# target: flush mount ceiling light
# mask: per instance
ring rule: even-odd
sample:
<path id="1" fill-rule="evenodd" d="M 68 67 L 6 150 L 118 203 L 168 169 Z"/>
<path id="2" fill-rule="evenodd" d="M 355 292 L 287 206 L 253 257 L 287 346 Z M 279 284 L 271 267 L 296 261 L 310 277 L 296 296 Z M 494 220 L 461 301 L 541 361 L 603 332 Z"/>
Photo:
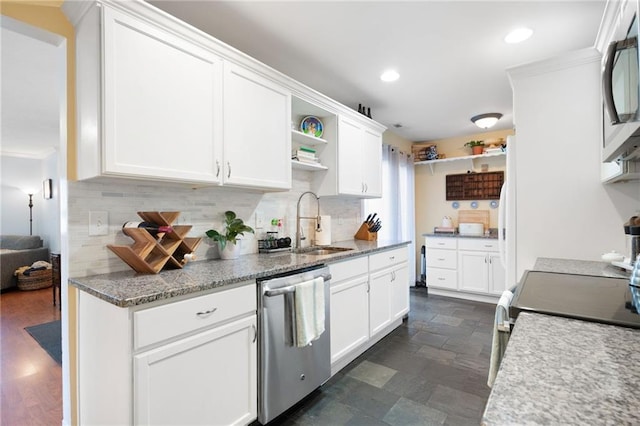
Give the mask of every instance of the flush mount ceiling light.
<path id="1" fill-rule="evenodd" d="M 507 43 L 512 44 L 519 43 L 526 40 L 532 36 L 533 30 L 525 27 L 521 27 L 514 30 L 505 36 L 504 41 Z"/>
<path id="2" fill-rule="evenodd" d="M 399 79 L 399 74 L 397 71 L 393 70 L 386 70 L 381 74 L 380 79 L 385 82 L 391 82 L 395 81 Z"/>
<path id="3" fill-rule="evenodd" d="M 471 118 L 471 121 L 479 127 L 485 129 L 492 128 L 503 115 L 500 113 L 487 113 L 483 114 L 477 115 Z"/>

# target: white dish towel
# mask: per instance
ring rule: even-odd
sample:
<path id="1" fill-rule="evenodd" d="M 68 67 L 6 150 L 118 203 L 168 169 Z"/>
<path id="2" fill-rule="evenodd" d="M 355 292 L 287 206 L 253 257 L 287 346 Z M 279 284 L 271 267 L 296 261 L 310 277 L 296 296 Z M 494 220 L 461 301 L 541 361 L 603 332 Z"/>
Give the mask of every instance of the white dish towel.
<path id="1" fill-rule="evenodd" d="M 308 345 L 313 341 L 319 338 L 325 329 L 325 310 L 324 281 L 323 277 L 319 277 L 296 285 L 295 290 L 295 320 L 296 338 L 294 343 L 298 347 L 303 347 Z"/>
<path id="2" fill-rule="evenodd" d="M 509 306 L 514 294 L 506 289 L 501 296 L 496 307 L 492 343 L 490 362 L 490 366 L 487 384 L 490 387 L 492 387 L 498 372 L 502 358 L 506 349 L 509 338 L 510 329 L 509 320 Z"/>

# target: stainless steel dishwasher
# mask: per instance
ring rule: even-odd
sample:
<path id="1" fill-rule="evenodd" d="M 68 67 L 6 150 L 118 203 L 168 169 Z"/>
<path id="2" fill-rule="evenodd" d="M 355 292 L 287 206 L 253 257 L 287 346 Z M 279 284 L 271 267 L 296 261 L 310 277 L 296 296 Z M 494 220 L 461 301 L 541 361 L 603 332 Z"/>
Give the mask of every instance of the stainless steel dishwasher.
<path id="1" fill-rule="evenodd" d="M 258 280 L 258 312 L 259 344 L 258 359 L 259 363 L 258 378 L 258 421 L 262 424 L 266 424 L 294 405 L 329 379 L 331 374 L 330 357 L 330 301 L 329 282 L 331 277 L 328 266 L 319 266 L 295 271 Z M 295 285 L 318 277 L 324 277 L 325 321 L 325 331 L 309 345 L 304 347 L 296 347 L 293 343 L 295 323 L 292 318 L 292 313 Z"/>

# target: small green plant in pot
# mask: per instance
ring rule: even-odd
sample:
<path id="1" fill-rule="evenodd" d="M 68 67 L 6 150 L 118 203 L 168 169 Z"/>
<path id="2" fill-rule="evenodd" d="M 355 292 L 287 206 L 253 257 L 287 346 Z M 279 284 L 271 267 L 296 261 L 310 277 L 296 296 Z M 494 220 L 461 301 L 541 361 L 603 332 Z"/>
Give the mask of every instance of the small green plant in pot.
<path id="1" fill-rule="evenodd" d="M 243 220 L 237 217 L 235 212 L 231 211 L 225 211 L 225 221 L 223 233 L 213 230 L 206 231 L 206 235 L 218 243 L 218 245 L 221 259 L 234 259 L 238 257 L 239 253 L 237 243 L 237 236 L 243 236 L 245 232 L 254 233 L 254 230 L 243 222 Z"/>
<path id="2" fill-rule="evenodd" d="M 483 153 L 484 145 L 484 141 L 470 141 L 464 144 L 464 146 L 472 148 L 472 153 L 475 155 L 481 154 Z"/>

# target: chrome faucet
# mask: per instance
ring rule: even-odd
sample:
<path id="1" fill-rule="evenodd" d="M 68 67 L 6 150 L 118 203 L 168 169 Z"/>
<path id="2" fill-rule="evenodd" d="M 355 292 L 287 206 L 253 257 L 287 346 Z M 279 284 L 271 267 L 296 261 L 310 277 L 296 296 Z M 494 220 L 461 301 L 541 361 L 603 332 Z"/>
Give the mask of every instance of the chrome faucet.
<path id="1" fill-rule="evenodd" d="M 307 191 L 302 193 L 298 200 L 297 204 L 296 219 L 296 248 L 299 249 L 301 245 L 302 240 L 307 239 L 302 234 L 300 223 L 301 219 L 310 219 L 316 221 L 316 231 L 322 231 L 321 225 L 320 210 L 320 204 L 319 197 L 314 193 L 310 191 Z M 313 217 L 300 217 L 300 203 L 305 194 L 310 194 L 314 196 L 317 202 L 317 215 Z"/>

